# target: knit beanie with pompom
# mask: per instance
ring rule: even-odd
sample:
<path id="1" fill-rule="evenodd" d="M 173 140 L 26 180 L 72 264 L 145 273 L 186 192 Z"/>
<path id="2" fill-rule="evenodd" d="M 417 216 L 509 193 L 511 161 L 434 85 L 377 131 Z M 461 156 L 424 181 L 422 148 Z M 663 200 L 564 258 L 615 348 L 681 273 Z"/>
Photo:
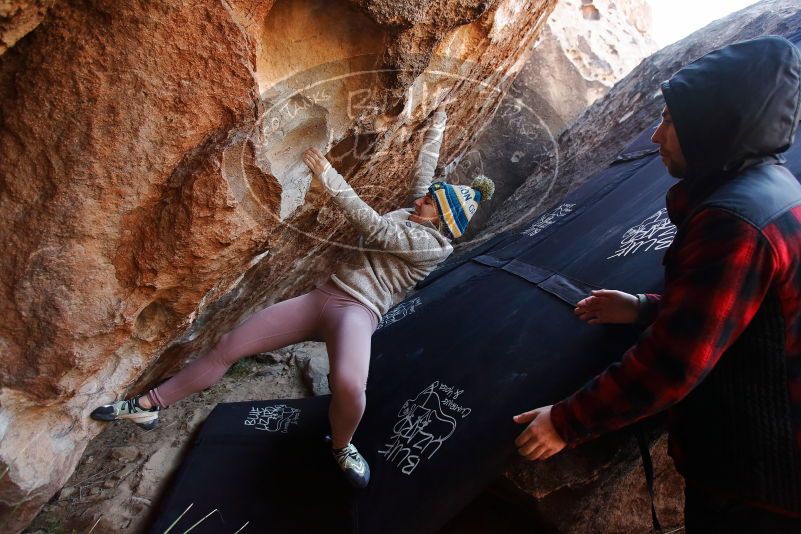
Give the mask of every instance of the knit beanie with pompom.
<path id="1" fill-rule="evenodd" d="M 490 199 L 494 192 L 495 186 L 492 180 L 483 175 L 478 175 L 469 186 L 463 185 L 452 185 L 441 181 L 435 182 L 429 187 L 429 193 L 435 200 L 440 217 L 451 238 L 460 238 L 466 230 L 470 220 L 477 211 L 479 203 Z"/>

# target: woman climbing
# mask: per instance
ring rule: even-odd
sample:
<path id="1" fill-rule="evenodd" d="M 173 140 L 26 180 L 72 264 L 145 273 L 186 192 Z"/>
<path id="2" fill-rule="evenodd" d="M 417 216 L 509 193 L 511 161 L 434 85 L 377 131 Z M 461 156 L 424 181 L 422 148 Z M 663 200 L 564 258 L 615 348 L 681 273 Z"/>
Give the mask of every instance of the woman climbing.
<path id="1" fill-rule="evenodd" d="M 90 416 L 99 420 L 129 419 L 146 428 L 157 425 L 159 410 L 214 384 L 236 360 L 253 354 L 271 351 L 306 340 L 325 340 L 330 366 L 330 387 L 332 394 L 329 412 L 333 456 L 351 484 L 362 489 L 370 480 L 369 466 L 351 442 L 365 408 L 371 337 L 382 315 L 401 297 L 448 257 L 453 250 L 451 240 L 463 234 L 480 201 L 489 199 L 495 189 L 492 181 L 482 175 L 476 178 L 471 187 L 432 182 L 447 117 L 442 105 L 435 112 L 415 166 L 415 182 L 411 195 L 414 207 L 393 211 L 381 216 L 361 199 L 318 150 L 311 148 L 302 155 L 305 162 L 362 237 L 348 262 L 344 260 L 326 282 L 309 293 L 272 305 L 260 311 L 220 338 L 214 348 L 192 362 L 169 380 L 142 395 L 99 407 Z"/>

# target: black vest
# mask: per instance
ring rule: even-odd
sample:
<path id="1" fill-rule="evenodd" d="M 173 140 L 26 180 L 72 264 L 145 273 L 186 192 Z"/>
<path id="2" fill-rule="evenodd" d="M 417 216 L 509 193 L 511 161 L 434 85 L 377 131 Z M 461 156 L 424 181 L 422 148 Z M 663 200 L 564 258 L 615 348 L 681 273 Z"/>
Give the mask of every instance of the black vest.
<path id="1" fill-rule="evenodd" d="M 772 287 L 753 319 L 704 380 L 674 408 L 672 437 L 681 448 L 683 460 L 681 468 L 688 481 L 715 490 L 801 513 L 801 459 L 794 440 L 791 418 L 785 345 L 785 322 L 776 289 Z M 801 186 L 791 173 L 779 165 L 760 165 L 747 170 L 715 191 L 695 209 L 716 208 L 726 210 L 761 230 L 801 202 Z"/>

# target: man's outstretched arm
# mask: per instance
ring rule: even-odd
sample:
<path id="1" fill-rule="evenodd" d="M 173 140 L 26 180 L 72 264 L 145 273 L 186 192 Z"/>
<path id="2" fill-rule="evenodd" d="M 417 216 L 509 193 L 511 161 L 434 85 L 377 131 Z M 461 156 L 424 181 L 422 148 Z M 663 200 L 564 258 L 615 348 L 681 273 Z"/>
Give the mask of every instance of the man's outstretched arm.
<path id="1" fill-rule="evenodd" d="M 568 445 L 576 445 L 597 436 L 630 424 L 668 408 L 686 396 L 714 367 L 722 354 L 740 335 L 756 313 L 772 281 L 776 264 L 771 246 L 758 230 L 744 221 L 720 210 L 708 209 L 695 216 L 682 243 L 660 303 L 658 314 L 652 326 L 623 357 L 589 382 L 579 391 L 553 406 L 548 415 L 553 428 Z"/>

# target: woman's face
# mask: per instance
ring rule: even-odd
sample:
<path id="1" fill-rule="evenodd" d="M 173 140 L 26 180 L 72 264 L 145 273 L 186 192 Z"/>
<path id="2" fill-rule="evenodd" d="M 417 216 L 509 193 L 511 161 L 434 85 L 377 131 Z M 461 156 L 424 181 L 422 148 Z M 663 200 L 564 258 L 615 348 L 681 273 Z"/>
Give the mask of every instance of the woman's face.
<path id="1" fill-rule="evenodd" d="M 419 218 L 436 220 L 438 217 L 438 211 L 434 200 L 429 193 L 424 196 L 419 198 L 414 201 L 415 213 Z"/>

